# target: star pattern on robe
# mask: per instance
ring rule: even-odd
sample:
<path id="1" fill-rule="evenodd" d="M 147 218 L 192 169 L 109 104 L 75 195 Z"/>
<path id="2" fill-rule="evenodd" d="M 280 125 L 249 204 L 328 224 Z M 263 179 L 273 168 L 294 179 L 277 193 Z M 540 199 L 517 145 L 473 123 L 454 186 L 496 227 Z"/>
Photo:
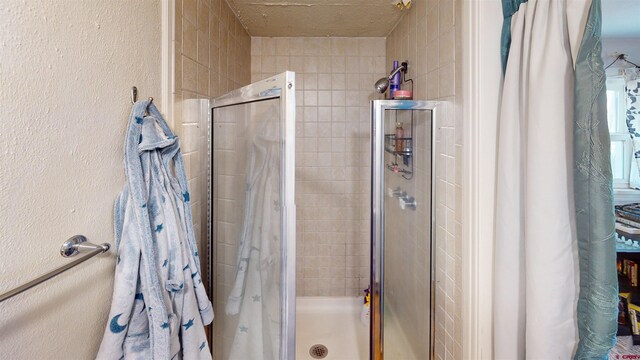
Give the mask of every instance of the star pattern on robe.
<path id="1" fill-rule="evenodd" d="M 158 224 L 155 229 L 155 232 L 160 233 L 163 229 L 163 224 Z"/>
<path id="2" fill-rule="evenodd" d="M 248 333 L 248 327 L 247 327 L 243 325 L 239 327 L 240 331 L 241 332 Z"/>
<path id="3" fill-rule="evenodd" d="M 161 328 L 165 329 L 169 328 L 169 323 L 165 322 L 164 322 L 161 324 Z"/>
<path id="4" fill-rule="evenodd" d="M 261 296 L 259 295 L 256 295 L 252 296 L 253 303 L 254 302 L 259 302 L 261 300 Z"/>
<path id="5" fill-rule="evenodd" d="M 204 348 L 205 348 L 206 344 L 204 341 L 200 344 L 199 348 L 201 352 Z"/>
<path id="6" fill-rule="evenodd" d="M 184 326 L 185 330 L 187 330 L 194 325 L 194 319 L 190 319 L 187 323 L 183 324 L 183 328 Z"/>

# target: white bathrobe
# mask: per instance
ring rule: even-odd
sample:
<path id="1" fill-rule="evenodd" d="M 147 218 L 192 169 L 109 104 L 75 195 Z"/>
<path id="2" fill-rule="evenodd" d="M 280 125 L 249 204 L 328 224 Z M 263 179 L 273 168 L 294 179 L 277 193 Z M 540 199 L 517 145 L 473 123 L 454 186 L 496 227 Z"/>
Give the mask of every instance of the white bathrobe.
<path id="1" fill-rule="evenodd" d="M 134 105 L 130 119 L 125 146 L 125 166 L 128 184 L 116 200 L 115 213 L 115 229 L 117 257 L 113 296 L 107 325 L 97 358 L 118 360 L 123 359 L 212 359 L 203 326 L 212 322 L 213 310 L 200 277 L 200 266 L 192 222 L 187 181 L 178 141 L 154 105 L 145 100 Z M 145 109 L 149 110 L 150 116 L 144 116 Z"/>
<path id="2" fill-rule="evenodd" d="M 263 360 L 278 360 L 280 351 L 281 323 L 281 284 L 282 269 L 281 252 L 282 248 L 280 198 L 280 152 L 277 134 L 268 134 L 279 128 L 264 124 L 255 136 L 250 146 L 250 157 L 248 162 L 243 226 L 240 241 L 235 281 L 225 309 L 228 315 L 239 314 L 239 320 L 229 359 L 234 360 L 258 359 Z"/>

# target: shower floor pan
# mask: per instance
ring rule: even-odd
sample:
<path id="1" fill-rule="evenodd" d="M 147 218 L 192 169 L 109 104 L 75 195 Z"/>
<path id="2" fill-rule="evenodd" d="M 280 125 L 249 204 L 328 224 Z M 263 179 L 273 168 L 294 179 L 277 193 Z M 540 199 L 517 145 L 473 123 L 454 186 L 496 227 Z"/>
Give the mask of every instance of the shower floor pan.
<path id="1" fill-rule="evenodd" d="M 352 297 L 296 297 L 296 360 L 314 360 L 318 358 L 311 356 L 309 350 L 315 345 L 325 345 L 328 351 L 323 359 L 332 360 L 369 360 L 369 328 L 360 321 L 360 313 L 362 305 L 362 298 Z"/>

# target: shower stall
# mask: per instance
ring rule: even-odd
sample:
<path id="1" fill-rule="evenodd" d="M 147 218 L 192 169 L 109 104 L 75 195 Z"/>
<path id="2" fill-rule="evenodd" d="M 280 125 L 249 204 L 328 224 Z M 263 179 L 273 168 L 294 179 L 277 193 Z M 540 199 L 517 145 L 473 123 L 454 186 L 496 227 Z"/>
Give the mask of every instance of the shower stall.
<path id="1" fill-rule="evenodd" d="M 420 359 L 433 358 L 435 313 L 434 300 L 436 282 L 434 266 L 435 244 L 435 208 L 437 204 L 434 175 L 437 156 L 435 150 L 439 108 L 437 102 L 397 100 L 376 100 L 371 103 L 372 124 L 371 149 L 372 158 L 371 177 L 371 312 L 370 343 L 371 359 Z"/>
<path id="2" fill-rule="evenodd" d="M 288 71 L 236 90 L 213 100 L 209 108 L 211 133 L 208 139 L 210 176 L 208 220 L 209 276 L 215 315 L 210 342 L 216 359 L 263 359 L 267 360 L 310 359 L 426 359 L 433 354 L 434 288 L 437 284 L 433 268 L 436 243 L 434 225 L 436 197 L 434 178 L 438 107 L 436 102 L 381 100 L 371 100 L 370 127 L 370 181 L 366 195 L 370 200 L 370 219 L 367 223 L 371 238 L 369 266 L 371 296 L 369 324 L 360 314 L 364 305 L 362 297 L 324 297 L 296 296 L 296 253 L 296 229 L 300 219 L 296 220 L 296 123 L 296 75 Z M 403 134 L 397 136 L 398 123 L 403 125 Z"/>
<path id="3" fill-rule="evenodd" d="M 216 320 L 213 326 L 212 348 L 216 359 L 261 359 L 270 360 L 294 358 L 295 348 L 295 286 L 296 222 L 294 170 L 295 154 L 295 75 L 290 71 L 239 89 L 213 100 L 212 109 L 212 210 L 210 215 L 212 243 L 212 295 Z"/>

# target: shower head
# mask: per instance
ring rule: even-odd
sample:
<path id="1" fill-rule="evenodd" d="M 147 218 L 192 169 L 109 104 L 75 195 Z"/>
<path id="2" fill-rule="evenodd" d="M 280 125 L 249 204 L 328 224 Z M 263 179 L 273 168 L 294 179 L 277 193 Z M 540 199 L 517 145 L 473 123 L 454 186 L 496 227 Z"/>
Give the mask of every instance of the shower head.
<path id="1" fill-rule="evenodd" d="M 382 94 L 383 93 L 386 91 L 390 84 L 389 79 L 386 77 L 382 78 L 380 78 L 375 84 L 375 88 L 377 92 Z"/>
<path id="2" fill-rule="evenodd" d="M 388 77 L 384 77 L 379 79 L 375 84 L 375 88 L 378 93 L 383 93 L 386 91 L 390 84 L 390 80 L 400 71 L 401 71 L 406 74 L 408 67 L 408 61 L 403 61 L 400 66 L 392 71 Z"/>

